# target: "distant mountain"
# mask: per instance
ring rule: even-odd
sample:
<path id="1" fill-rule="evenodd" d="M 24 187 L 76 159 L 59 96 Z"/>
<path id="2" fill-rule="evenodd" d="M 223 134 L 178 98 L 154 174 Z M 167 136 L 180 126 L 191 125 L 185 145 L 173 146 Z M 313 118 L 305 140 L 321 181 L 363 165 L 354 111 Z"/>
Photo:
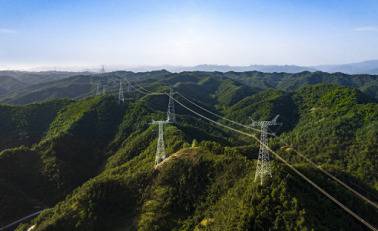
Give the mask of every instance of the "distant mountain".
<path id="1" fill-rule="evenodd" d="M 277 72 L 296 73 L 304 71 L 316 71 L 315 69 L 304 67 L 293 65 L 258 65 L 240 66 L 218 65 L 196 65 L 198 66 L 189 67 L 185 67 L 169 68 L 168 66 L 168 70 L 176 72 L 187 71 L 210 71 L 227 72 L 232 71 L 241 72 L 250 71 L 273 72 Z"/>
<path id="2" fill-rule="evenodd" d="M 371 61 L 367 61 L 356 63 L 345 64 L 337 65 L 325 65 L 315 66 L 312 68 L 314 68 L 321 71 L 333 73 L 336 72 L 340 72 L 350 74 L 378 74 L 378 60 L 369 60 Z"/>
<path id="3" fill-rule="evenodd" d="M 198 77 L 215 78 L 222 80 L 227 79 L 231 79 L 248 86 L 252 88 L 263 89 L 274 88 L 288 92 L 291 92 L 299 89 L 306 85 L 312 85 L 324 83 L 356 88 L 360 90 L 373 98 L 378 99 L 378 76 L 374 75 L 351 75 L 340 73 L 311 72 L 307 71 L 296 73 L 277 72 L 272 73 L 255 71 L 241 72 L 230 71 L 226 72 L 194 71 L 189 71 L 178 73 L 169 72 L 165 70 L 160 71 L 140 72 L 137 73 L 121 71 L 113 72 L 109 72 L 102 74 L 78 75 L 57 80 L 30 85 L 23 85 L 19 86 L 18 81 L 13 78 L 7 82 L 13 82 L 14 89 L 10 90 L 1 90 L 4 86 L 1 81 L 6 79 L 0 77 L 0 103 L 19 105 L 41 102 L 53 99 L 60 99 L 64 98 L 77 99 L 95 95 L 97 90 L 97 83 L 102 93 L 103 87 L 108 94 L 118 94 L 120 79 L 123 79 L 125 91 L 127 86 L 126 78 L 133 81 L 150 85 L 157 81 L 165 81 L 170 77 L 178 80 L 181 85 L 185 85 L 185 79 Z M 242 93 L 248 92 L 243 88 L 237 90 Z M 176 83 L 170 82 L 165 84 L 173 86 Z M 233 98 L 225 97 L 232 102 Z M 204 89 L 206 93 L 212 89 Z M 209 70 L 210 66 L 202 68 Z"/>
<path id="4" fill-rule="evenodd" d="M 369 60 L 361 62 L 351 63 L 346 64 L 326 65 L 303 66 L 297 65 L 263 65 L 253 64 L 244 66 L 238 65 L 235 66 L 231 65 L 205 64 L 191 66 L 175 65 L 165 65 L 149 66 L 151 65 L 139 66 L 111 65 L 106 65 L 106 72 L 112 72 L 122 70 L 134 72 L 142 72 L 164 70 L 171 72 L 198 71 L 219 72 L 226 72 L 233 71 L 238 72 L 253 71 L 257 71 L 271 73 L 279 73 L 283 72 L 288 73 L 297 73 L 305 71 L 315 72 L 316 71 L 320 71 L 332 73 L 339 72 L 347 74 L 371 74 L 378 75 L 378 59 L 376 60 Z M 5 76 L 14 77 L 19 80 L 26 83 L 32 84 L 61 79 L 75 75 L 84 75 L 96 73 L 100 73 L 98 67 L 93 66 L 89 67 L 63 67 L 58 71 L 47 71 L 48 67 L 35 69 L 41 71 L 37 72 L 35 70 L 27 71 L 0 71 L 0 77 Z"/>
<path id="5" fill-rule="evenodd" d="M 378 60 L 372 60 L 356 63 L 345 64 L 337 65 L 327 65 L 309 66 L 287 65 L 255 65 L 241 66 L 219 65 L 213 65 L 207 64 L 192 66 L 145 66 L 129 68 L 125 68 L 129 71 L 134 71 L 139 72 L 164 69 L 172 72 L 195 71 L 208 71 L 227 72 L 232 71 L 239 72 L 252 71 L 256 71 L 272 73 L 276 72 L 279 73 L 283 72 L 288 73 L 297 73 L 305 71 L 315 72 L 316 71 L 320 71 L 327 72 L 331 73 L 340 72 L 347 74 L 378 74 Z"/>
<path id="6" fill-rule="evenodd" d="M 31 84 L 26 84 L 23 87 L 15 88 L 11 91 L 7 91 L 1 94 L 1 80 L 3 79 L 0 75 L 0 102 L 3 103 L 17 105 L 47 101 L 53 99 L 57 99 L 68 98 L 73 99 L 84 98 L 90 95 L 95 95 L 97 84 L 101 82 L 101 91 L 104 89 L 107 93 L 112 94 L 117 93 L 119 88 L 119 78 L 122 77 L 122 78 L 126 77 L 130 79 L 136 78 L 140 81 L 146 79 L 159 79 L 165 75 L 171 74 L 166 71 L 155 71 L 138 73 L 119 71 L 117 72 L 111 72 L 100 74 L 96 73 L 92 74 L 79 74 L 76 72 L 71 72 L 70 76 L 67 75 L 61 76 L 56 80 L 46 81 L 39 83 Z"/>
<path id="7" fill-rule="evenodd" d="M 28 98 L 28 94 L 30 94 L 34 89 L 39 88 L 41 84 L 63 80 L 72 76 L 81 75 L 88 75 L 90 72 L 73 72 L 51 71 L 34 72 L 20 71 L 14 71 L 0 71 L 0 98 L 7 98 L 11 95 L 19 95 L 25 92 L 28 93 L 25 97 Z M 31 102 L 35 102 L 37 100 L 32 99 Z"/>
<path id="8" fill-rule="evenodd" d="M 12 77 L 22 82 L 27 85 L 31 85 L 41 83 L 57 80 L 63 79 L 72 76 L 82 74 L 90 74 L 90 72 L 79 72 L 57 71 L 43 71 L 39 72 L 23 71 L 18 71 L 10 70 L 8 71 L 0 71 L 0 80 L 4 77 Z"/>
<path id="9" fill-rule="evenodd" d="M 296 73 L 306 71 L 315 71 L 317 70 L 309 67 L 304 67 L 293 65 L 258 65 L 238 66 L 222 65 L 218 65 L 202 64 L 204 65 L 188 66 L 144 66 L 129 68 L 125 68 L 129 71 L 141 72 L 155 70 L 161 70 L 163 69 L 172 72 L 196 71 L 219 72 L 227 72 L 232 71 L 241 72 L 250 71 L 273 72 L 277 72 Z"/>
<path id="10" fill-rule="evenodd" d="M 1 76 L 0 79 L 0 96 L 3 95 L 7 94 L 13 91 L 21 88 L 26 86 L 27 84 L 24 83 L 13 77 L 9 76 Z"/>

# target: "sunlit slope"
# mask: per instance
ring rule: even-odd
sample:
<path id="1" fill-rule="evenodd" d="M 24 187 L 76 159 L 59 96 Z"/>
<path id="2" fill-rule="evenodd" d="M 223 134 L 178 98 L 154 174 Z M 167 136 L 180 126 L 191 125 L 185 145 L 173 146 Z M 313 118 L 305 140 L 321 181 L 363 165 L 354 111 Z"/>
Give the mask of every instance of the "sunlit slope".
<path id="1" fill-rule="evenodd" d="M 279 132 L 286 131 L 291 129 L 297 124 L 298 120 L 298 111 L 297 106 L 292 98 L 291 94 L 281 91 L 272 89 L 263 91 L 248 97 L 246 97 L 230 107 L 226 111 L 226 117 L 230 119 L 238 121 L 241 123 L 248 125 L 252 123 L 252 120 L 270 120 L 279 114 L 279 121 L 284 121 L 281 125 L 277 127 L 272 127 L 273 132 Z"/>
<path id="2" fill-rule="evenodd" d="M 151 106 L 157 103 L 151 104 L 151 96 L 131 104 L 126 103 L 121 105 L 114 97 L 97 97 L 70 103 L 59 111 L 53 121 L 49 124 L 49 128 L 42 140 L 31 148 L 11 149 L 0 154 L 0 160 L 2 167 L 0 177 L 4 182 L 24 194 L 29 196 L 24 204 L 17 211 L 4 205 L 1 215 L 5 216 L 2 222 L 9 222 L 13 218 L 32 212 L 36 209 L 48 207 L 91 177 L 108 168 L 128 161 L 146 146 L 152 150 L 156 148 L 156 143 L 151 146 L 150 142 L 156 138 L 157 129 L 149 124 L 152 120 L 164 119 L 166 111 L 155 111 Z M 181 115 L 185 118 L 188 117 L 188 123 L 182 123 L 181 128 L 185 131 L 194 131 L 199 140 L 207 138 L 223 140 L 226 136 L 224 132 L 215 128 L 208 130 L 204 128 L 204 123 L 196 119 L 191 118 L 186 115 Z M 10 190 L 0 193 L 7 203 L 13 204 L 18 198 L 9 195 Z M 176 138 L 172 143 L 167 141 L 169 152 L 183 146 Z M 187 138 L 191 141 L 194 134 L 188 133 Z M 200 129 L 193 127 L 191 123 L 199 125 Z M 180 132 L 172 135 L 177 138 L 177 134 L 184 134 Z M 168 133 L 171 127 L 167 127 Z"/>
<path id="3" fill-rule="evenodd" d="M 231 105 L 242 99 L 259 91 L 259 89 L 255 87 L 249 87 L 236 81 L 226 78 L 220 73 L 196 72 L 183 72 L 185 73 L 172 74 L 160 83 L 173 86 L 179 92 L 186 96 L 201 102 L 202 103 L 211 108 L 215 106 L 219 108 L 223 108 Z"/>
<path id="4" fill-rule="evenodd" d="M 377 187 L 378 177 L 378 163 L 376 163 L 378 146 L 378 107 L 376 101 L 358 90 L 334 85 L 316 85 L 303 88 L 293 93 L 287 93 L 275 90 L 267 90 L 243 99 L 228 109 L 226 114 L 227 118 L 233 119 L 248 125 L 252 122 L 249 118 L 256 120 L 271 120 L 275 115 L 280 114 L 279 121 L 283 124 L 270 128 L 272 132 L 278 132 L 279 137 L 273 139 L 277 146 L 293 145 L 317 163 L 322 164 L 331 164 L 339 167 L 373 186 Z M 305 161 L 292 153 L 286 157 L 299 162 Z"/>
<path id="5" fill-rule="evenodd" d="M 249 86 L 263 88 L 261 89 L 273 88 L 288 91 L 294 91 L 308 85 L 325 84 L 334 84 L 336 85 L 350 87 L 358 89 L 369 95 L 378 99 L 378 79 L 377 75 L 351 75 L 340 73 L 312 72 L 307 71 L 293 74 L 285 73 L 266 73 L 254 71 L 249 72 L 229 72 L 225 73 L 225 76 L 243 83 Z"/>
<path id="6" fill-rule="evenodd" d="M 165 124 L 164 129 L 165 143 L 168 159 L 154 168 L 158 127 L 150 123 L 154 120 L 165 120 L 168 101 L 166 94 L 139 93 L 120 104 L 116 97 L 91 97 L 64 105 L 48 123 L 42 138 L 29 147 L 20 147 L 3 151 L 0 155 L 0 206 L 5 209 L 0 212 L 1 224 L 43 208 L 49 208 L 33 221 L 20 226 L 18 230 L 25 230 L 36 223 L 36 230 L 247 230 L 257 230 L 267 227 L 273 230 L 365 230 L 360 224 L 274 158 L 273 178 L 268 178 L 264 187 L 253 181 L 259 144 L 254 140 L 228 131 L 195 115 L 176 102 L 177 123 Z M 221 76 L 209 76 L 205 73 L 182 73 L 178 75 L 161 72 L 165 77 L 153 79 L 153 74 L 141 77 L 140 84 L 151 92 L 167 92 L 170 85 L 178 94 L 174 97 L 188 107 L 214 120 L 236 127 L 237 126 L 189 103 L 180 94 L 218 114 L 247 125 L 253 120 L 268 120 L 279 114 L 280 125 L 269 130 L 277 135 L 270 140 L 269 146 L 341 201 L 376 226 L 376 211 L 332 182 L 298 156 L 294 151 L 293 147 L 371 199 L 376 200 L 377 165 L 376 161 L 377 139 L 377 102 L 359 90 L 335 85 L 321 85 L 309 86 L 290 92 L 272 89 L 264 90 L 250 87 Z M 245 131 L 259 136 L 258 132 L 242 127 L 237 127 Z M 17 204 L 17 210 L 12 208 L 11 204 Z"/>
<path id="7" fill-rule="evenodd" d="M 18 148 L 6 150 L 0 153 L 0 179 L 7 184 L 12 185 L 16 191 L 20 191 L 30 197 L 33 205 L 40 201 L 47 205 L 55 202 L 76 187 L 92 176 L 96 174 L 104 157 L 104 150 L 107 144 L 112 138 L 121 119 L 122 115 L 122 109 L 118 103 L 113 98 L 93 98 L 70 104 L 62 109 L 51 124 L 49 130 L 43 140 L 31 148 Z M 30 206 L 23 207 L 22 205 L 17 211 L 11 208 L 0 212 L 1 216 L 18 217 L 30 212 L 34 211 Z M 0 200 L 4 203 L 9 203 L 17 200 L 17 196 L 7 200 Z M 0 195 L 6 198 L 11 195 L 1 191 Z M 4 218 L 1 222 L 10 221 Z"/>
<path id="8" fill-rule="evenodd" d="M 335 165 L 377 188 L 378 180 L 378 164 L 377 160 L 378 140 L 378 104 L 359 91 L 354 89 L 341 87 L 320 85 L 321 86 L 308 87 L 296 92 L 293 96 L 299 111 L 300 118 L 298 123 L 293 130 L 282 136 L 286 143 L 291 143 L 301 151 L 320 164 L 330 164 Z"/>
<path id="9" fill-rule="evenodd" d="M 117 167 L 109 169 L 76 190 L 64 201 L 52 209 L 47 210 L 29 224 L 22 225 L 17 230 L 24 230 L 35 224 L 35 230 L 188 230 L 252 230 L 268 228 L 275 230 L 313 229 L 318 230 L 364 230 L 362 226 L 325 198 L 309 187 L 293 173 L 279 165 L 275 165 L 273 178 L 268 178 L 263 188 L 258 182 L 254 182 L 254 171 L 255 161 L 248 159 L 233 149 L 228 149 L 216 155 L 200 145 L 199 147 L 182 149 L 173 154 L 174 158 L 169 158 L 156 168 L 153 167 L 153 148 L 147 149 L 129 161 Z M 319 177 L 319 173 L 310 168 L 304 166 L 299 168 L 320 184 L 332 192 L 354 209 L 367 216 L 372 223 L 378 213 L 366 205 L 353 203 L 352 196 L 342 190 L 336 190 L 335 185 Z"/>

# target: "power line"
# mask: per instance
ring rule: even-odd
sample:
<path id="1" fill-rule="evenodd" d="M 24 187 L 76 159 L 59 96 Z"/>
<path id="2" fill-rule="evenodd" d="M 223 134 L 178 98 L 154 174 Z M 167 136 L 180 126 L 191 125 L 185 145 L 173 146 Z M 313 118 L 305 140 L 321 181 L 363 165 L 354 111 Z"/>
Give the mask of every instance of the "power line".
<path id="1" fill-rule="evenodd" d="M 261 130 L 257 129 L 254 128 L 243 124 L 229 119 L 213 112 L 203 107 L 189 99 L 180 93 L 176 91 L 175 93 L 190 103 L 204 111 L 215 116 L 219 118 L 227 121 L 236 125 L 243 127 L 247 129 L 252 130 L 259 132 L 261 132 Z M 152 93 L 152 92 L 135 83 L 138 87 L 146 92 Z M 273 133 L 267 133 L 270 135 L 276 135 Z"/>
<path id="2" fill-rule="evenodd" d="M 271 166 L 269 152 L 269 151 L 264 147 L 268 145 L 268 140 L 267 135 L 269 126 L 278 125 L 277 121 L 278 115 L 272 120 L 270 121 L 252 121 L 251 127 L 253 126 L 257 126 L 261 127 L 260 141 L 260 145 L 257 164 L 256 170 L 255 177 L 254 181 L 256 181 L 258 177 L 260 177 L 260 181 L 262 186 L 264 177 L 268 174 L 268 175 L 272 176 L 271 170 Z M 266 144 L 264 145 L 261 144 Z"/>
<path id="3" fill-rule="evenodd" d="M 324 195 L 334 202 L 335 203 L 345 211 L 354 217 L 362 223 L 372 230 L 377 231 L 377 229 L 362 218 L 356 214 L 324 190 L 315 183 L 305 176 L 299 171 L 276 153 L 265 144 L 260 141 L 257 137 L 252 134 L 244 132 L 221 123 L 211 119 L 189 108 L 177 100 L 173 98 L 172 98 L 174 101 L 186 109 L 200 117 L 213 123 L 217 125 L 233 131 L 253 138 L 254 139 L 272 153 L 277 158 L 285 164 L 296 173 L 304 179 Z M 147 92 L 152 93 L 154 92 L 152 92 L 147 90 L 142 87 L 138 86 L 142 89 Z M 326 171 L 324 169 L 322 172 L 324 171 L 324 174 Z M 326 175 L 332 175 L 327 172 L 328 174 Z M 334 179 L 333 176 L 332 179 Z M 243 127 L 245 126 L 244 124 Z"/>
<path id="4" fill-rule="evenodd" d="M 190 103 L 204 111 L 215 116 L 219 118 L 227 121 L 236 125 L 249 129 L 251 129 L 251 127 L 235 121 L 229 119 L 213 112 L 203 107 L 189 99 L 178 92 L 177 93 L 177 94 Z M 260 132 L 260 130 L 257 130 L 256 128 L 256 130 Z"/>
<path id="5" fill-rule="evenodd" d="M 377 204 L 361 194 L 352 188 L 336 177 L 328 172 L 301 153 L 290 145 L 291 146 L 293 151 L 318 169 L 323 173 L 334 180 L 335 181 L 350 191 L 361 199 L 378 209 L 378 205 Z"/>
<path id="6" fill-rule="evenodd" d="M 6 230 L 24 221 L 28 219 L 36 216 L 40 214 L 43 210 L 41 210 L 36 212 L 35 212 L 22 218 L 18 219 L 18 220 L 11 223 L 3 227 L 0 227 L 0 231 Z"/>
<path id="7" fill-rule="evenodd" d="M 277 158 L 284 163 L 291 169 L 309 183 L 324 195 L 327 197 L 340 207 L 345 211 L 351 215 L 356 219 L 365 225 L 365 226 L 374 231 L 377 231 L 377 229 L 372 225 L 366 221 L 347 207 L 335 198 L 329 194 L 319 186 L 304 175 L 293 166 L 286 161 L 286 160 L 281 157 L 276 153 L 271 150 L 271 151 L 275 156 Z"/>
<path id="8" fill-rule="evenodd" d="M 268 150 L 278 159 L 285 164 L 291 169 L 298 175 L 313 186 L 315 188 L 324 195 L 331 200 L 341 208 L 373 231 L 377 231 L 377 229 L 358 215 L 351 210 L 332 196 L 319 186 L 304 175 L 293 166 L 271 149 L 270 148 L 270 147 L 263 143 L 255 136 L 253 134 L 247 133 L 220 123 L 204 116 L 197 112 L 196 112 L 182 104 L 182 103 L 174 99 L 175 101 L 183 107 L 195 114 L 207 120 L 220 126 L 241 134 L 245 135 L 254 139 L 262 145 Z"/>
<path id="9" fill-rule="evenodd" d="M 368 203 L 372 205 L 376 208 L 378 208 L 378 205 L 364 196 L 359 193 L 349 186 L 333 175 L 317 165 L 309 159 L 302 154 L 302 155 L 296 150 L 293 148 L 294 151 L 303 158 L 310 163 L 320 170 L 329 177 L 334 180 L 353 193 Z M 189 99 L 178 92 L 175 93 L 179 95 L 184 99 L 195 106 L 219 118 L 227 121 L 242 127 L 249 128 L 249 127 L 245 125 L 221 116 L 197 104 Z M 267 133 L 275 137 L 279 137 L 273 133 Z"/>
<path id="10" fill-rule="evenodd" d="M 131 87 L 135 89 L 137 91 L 143 94 L 147 94 L 146 93 L 139 90 L 138 88 L 142 89 L 142 87 L 138 85 L 134 82 L 136 84 L 132 84 L 126 77 L 125 79 Z M 147 90 L 145 90 L 146 92 L 151 93 L 153 93 Z M 136 87 L 137 86 L 139 87 Z"/>

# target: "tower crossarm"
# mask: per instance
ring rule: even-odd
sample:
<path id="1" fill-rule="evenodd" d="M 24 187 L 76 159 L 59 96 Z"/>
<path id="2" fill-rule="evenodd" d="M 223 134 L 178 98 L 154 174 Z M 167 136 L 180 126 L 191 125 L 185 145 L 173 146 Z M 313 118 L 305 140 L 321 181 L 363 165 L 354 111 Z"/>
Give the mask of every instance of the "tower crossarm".
<path id="1" fill-rule="evenodd" d="M 249 125 L 253 127 L 272 126 L 275 125 L 279 125 L 282 123 L 278 123 L 277 120 L 279 116 L 278 114 L 274 119 L 267 121 L 254 121 L 250 116 L 251 121 L 252 119 L 252 123 Z"/>
<path id="2" fill-rule="evenodd" d="M 153 125 L 158 124 L 158 125 L 161 124 L 165 124 L 170 123 L 166 120 L 158 120 L 160 121 L 151 120 L 153 121 L 149 124 L 155 124 Z"/>

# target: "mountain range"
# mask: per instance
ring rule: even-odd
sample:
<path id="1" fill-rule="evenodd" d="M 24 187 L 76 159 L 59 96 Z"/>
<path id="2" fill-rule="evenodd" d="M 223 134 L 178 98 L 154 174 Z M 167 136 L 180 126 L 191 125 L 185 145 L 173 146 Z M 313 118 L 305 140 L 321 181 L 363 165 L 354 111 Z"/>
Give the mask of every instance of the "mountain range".
<path id="1" fill-rule="evenodd" d="M 256 71 L 272 73 L 276 72 L 297 73 L 305 71 L 315 72 L 318 71 L 333 73 L 339 72 L 347 74 L 367 74 L 378 75 L 378 60 L 369 60 L 367 61 L 346 64 L 330 65 L 315 65 L 311 66 L 289 65 L 252 65 L 240 66 L 226 65 L 206 64 L 191 66 L 173 65 L 143 66 L 135 66 L 113 65 L 106 65 L 106 70 L 110 72 L 115 71 L 122 70 L 136 72 L 143 72 L 161 70 L 166 70 L 172 72 L 195 71 L 226 72 L 233 71 L 237 72 Z M 47 67 L 36 67 L 22 73 L 30 73 L 42 71 L 42 73 L 51 72 L 49 73 L 58 72 L 69 72 L 83 72 L 87 73 L 92 72 L 97 72 L 101 71 L 101 68 L 92 66 L 81 67 L 77 66 L 73 67 L 62 67 L 58 69 L 63 71 L 50 71 L 51 67 L 45 66 Z M 5 70 L 0 72 L 4 75 Z"/>
<path id="2" fill-rule="evenodd" d="M 378 117 L 377 76 L 336 74 L 320 72 L 283 73 L 243 72 L 192 72 L 172 73 L 165 70 L 139 73 L 119 71 L 99 74 L 81 73 L 23 87 L 1 99 L 8 104 L 0 106 L 0 227 L 21 217 L 43 210 L 37 217 L 24 221 L 14 227 L 17 231 L 84 230 L 233 230 L 337 230 L 358 231 L 368 229 L 365 225 L 343 210 L 297 173 L 295 169 L 375 227 L 378 225 L 378 211 L 374 206 L 364 201 L 322 172 L 327 171 L 372 201 L 378 201 L 378 165 L 377 160 L 378 140 Z M 267 173 L 262 182 L 255 179 L 259 143 L 250 137 L 218 125 L 222 124 L 258 137 L 261 132 L 249 128 L 251 121 L 269 121 L 278 114 L 278 125 L 269 127 L 269 147 L 277 154 L 270 157 L 271 175 Z M 163 126 L 166 159 L 156 165 L 155 158 L 158 140 L 158 127 L 150 122 L 166 120 L 169 99 L 166 94 L 173 89 L 176 121 Z M 124 102 L 118 100 L 120 82 L 124 84 Z M 97 86 L 107 87 L 97 95 Z M 277 157 L 283 158 L 289 165 Z"/>
<path id="3" fill-rule="evenodd" d="M 75 99 L 84 98 L 91 95 L 95 95 L 97 90 L 106 91 L 112 94 L 118 94 L 120 80 L 122 80 L 125 91 L 128 83 L 124 80 L 137 81 L 152 81 L 174 77 L 179 78 L 182 74 L 163 70 L 158 71 L 142 72 L 121 71 L 102 73 L 78 72 L 44 72 L 30 73 L 30 80 L 27 72 L 7 72 L 5 76 L 0 71 L 0 103 L 11 104 L 27 104 L 37 102 L 41 102 L 53 99 L 66 98 Z M 378 79 L 377 75 L 350 75 L 341 73 L 311 72 L 307 71 L 296 73 L 270 73 L 254 71 L 246 72 L 219 72 L 199 71 L 191 72 L 182 72 L 183 75 L 188 75 L 219 78 L 222 79 L 227 78 L 235 80 L 252 88 L 259 89 L 265 89 L 274 88 L 286 91 L 294 91 L 306 85 L 311 85 L 325 83 L 357 88 L 368 95 L 374 98 L 378 98 Z"/>
<path id="4" fill-rule="evenodd" d="M 233 71 L 237 72 L 254 71 L 267 72 L 272 73 L 276 72 L 297 73 L 305 71 L 313 72 L 318 71 L 333 73 L 339 72 L 347 74 L 371 74 L 375 75 L 378 74 L 378 60 L 372 60 L 368 61 L 356 63 L 334 65 L 303 66 L 293 65 L 255 65 L 241 66 L 219 65 L 207 65 L 185 66 L 150 66 L 131 68 L 125 68 L 125 70 L 134 71 L 146 71 L 164 69 L 172 72 L 193 71 L 210 71 L 226 72 Z"/>

